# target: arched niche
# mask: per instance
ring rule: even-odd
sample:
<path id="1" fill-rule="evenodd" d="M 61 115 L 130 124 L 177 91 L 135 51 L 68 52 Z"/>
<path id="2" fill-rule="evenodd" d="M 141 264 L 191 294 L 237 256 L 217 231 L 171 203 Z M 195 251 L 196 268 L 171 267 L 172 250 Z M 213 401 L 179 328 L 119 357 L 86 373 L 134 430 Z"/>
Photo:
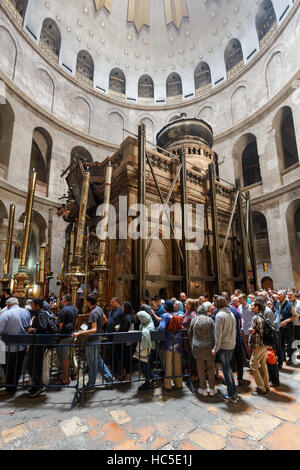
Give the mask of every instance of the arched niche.
<path id="1" fill-rule="evenodd" d="M 224 57 L 226 69 L 227 72 L 229 72 L 240 64 L 243 64 L 243 53 L 241 44 L 239 40 L 235 38 L 234 38 L 229 41 L 225 50 Z"/>
<path id="2" fill-rule="evenodd" d="M 290 255 L 292 267 L 294 281 L 294 285 L 300 290 L 300 197 L 291 202 L 287 209 L 286 216 L 287 230 L 289 239 Z"/>
<path id="3" fill-rule="evenodd" d="M 153 239 L 151 244 L 151 248 L 146 259 L 146 270 L 147 274 L 151 275 L 160 276 L 166 276 L 169 272 L 169 258 L 168 241 L 159 239 Z M 159 295 L 159 292 L 163 289 L 169 293 L 169 285 L 167 281 L 156 280 L 158 281 L 146 281 L 146 289 L 148 290 L 150 298 L 155 295 Z"/>
<path id="4" fill-rule="evenodd" d="M 36 264 L 40 262 L 40 249 L 41 245 L 47 242 L 47 233 L 46 235 L 47 226 L 46 222 L 43 216 L 37 211 L 33 210 L 32 214 L 31 229 L 30 235 L 28 252 L 27 265 L 28 273 L 30 281 L 33 282 L 35 278 Z M 22 243 L 22 238 L 23 230 L 18 233 L 17 241 L 18 240 L 20 247 Z M 25 212 L 20 216 L 19 221 L 20 223 L 24 223 L 25 217 Z"/>
<path id="5" fill-rule="evenodd" d="M 211 84 L 211 73 L 209 65 L 205 62 L 200 62 L 196 68 L 194 74 L 195 89 L 196 91 L 206 85 Z"/>
<path id="6" fill-rule="evenodd" d="M 146 74 L 141 77 L 140 77 L 138 85 L 138 97 L 140 98 L 144 98 L 153 99 L 154 97 L 154 84 L 152 78 L 148 75 Z"/>
<path id="7" fill-rule="evenodd" d="M 113 112 L 109 114 L 108 119 L 108 129 L 109 133 L 108 137 L 111 142 L 116 144 L 120 144 L 123 142 L 124 138 L 124 118 L 117 112 Z"/>
<path id="8" fill-rule="evenodd" d="M 40 40 L 40 46 L 44 48 L 48 48 L 54 56 L 58 59 L 60 51 L 61 43 L 61 34 L 59 29 L 55 21 L 51 18 L 46 18 L 43 23 L 41 31 Z"/>
<path id="9" fill-rule="evenodd" d="M 182 95 L 182 83 L 181 78 L 178 74 L 174 72 L 169 75 L 167 79 L 166 86 L 166 92 L 167 98 Z"/>
<path id="10" fill-rule="evenodd" d="M 73 160 L 80 161 L 83 163 L 89 163 L 93 162 L 93 159 L 89 151 L 83 147 L 79 146 L 77 146 L 73 148 L 71 152 L 71 162 L 75 161 Z"/>
<path id="11" fill-rule="evenodd" d="M 76 67 L 76 72 L 87 79 L 91 81 L 93 81 L 94 75 L 94 62 L 92 57 L 87 51 L 83 50 L 78 53 Z"/>
<path id="12" fill-rule="evenodd" d="M 10 1 L 20 16 L 22 24 L 23 24 L 24 19 L 28 4 L 28 0 L 10 0 Z"/>
<path id="13" fill-rule="evenodd" d="M 15 41 L 13 37 L 6 27 L 0 26 L 0 52 L 1 70 L 9 79 L 13 80 L 15 75 L 15 71 L 17 59 L 17 49 Z"/>
<path id="14" fill-rule="evenodd" d="M 256 262 L 257 264 L 265 262 L 271 262 L 270 246 L 269 241 L 268 229 L 267 222 L 266 218 L 263 213 L 256 211 L 251 213 L 253 229 L 255 244 Z"/>
<path id="15" fill-rule="evenodd" d="M 275 131 L 275 136 L 276 142 L 279 167 L 282 172 L 295 165 L 299 162 L 299 157 L 297 145 L 296 136 L 293 117 L 292 111 L 290 107 L 285 106 L 278 111 L 273 121 L 273 128 Z"/>
<path id="16" fill-rule="evenodd" d="M 261 42 L 273 27 L 277 25 L 277 20 L 275 11 L 271 0 L 263 0 L 258 7 L 255 20 L 256 28 L 259 41 Z"/>
<path id="17" fill-rule="evenodd" d="M 13 110 L 8 100 L 6 100 L 4 104 L 0 104 L 0 175 L 5 178 L 7 177 L 7 173 L 10 161 L 11 145 L 12 145 L 13 131 L 15 118 Z"/>
<path id="18" fill-rule="evenodd" d="M 266 81 L 268 93 L 270 98 L 274 96 L 281 88 L 283 84 L 283 78 L 285 74 L 284 67 L 284 60 L 283 55 L 281 51 L 276 51 L 272 56 L 268 62 L 266 68 Z"/>
<path id="19" fill-rule="evenodd" d="M 111 70 L 109 78 L 109 90 L 124 95 L 126 94 L 126 79 L 124 74 L 122 70 L 118 68 L 115 68 Z"/>
<path id="20" fill-rule="evenodd" d="M 48 188 L 50 169 L 52 150 L 52 139 L 49 133 L 43 128 L 37 128 L 33 130 L 32 146 L 31 150 L 30 167 L 30 175 L 34 168 L 37 174 L 37 184 L 36 191 L 43 195 L 48 196 Z"/>
<path id="21" fill-rule="evenodd" d="M 260 182 L 261 180 L 260 164 L 257 146 L 257 141 L 254 135 L 249 133 L 244 135 L 239 138 L 235 145 L 233 149 L 233 157 L 236 174 L 236 177 L 240 178 L 243 186 L 247 187 Z"/>

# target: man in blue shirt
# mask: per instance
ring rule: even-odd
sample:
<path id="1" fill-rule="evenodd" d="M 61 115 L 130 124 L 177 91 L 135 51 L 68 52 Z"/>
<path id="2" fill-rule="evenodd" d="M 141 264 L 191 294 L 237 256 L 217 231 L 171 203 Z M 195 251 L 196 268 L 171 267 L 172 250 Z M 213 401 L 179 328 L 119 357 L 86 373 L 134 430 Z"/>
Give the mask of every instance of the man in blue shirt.
<path id="1" fill-rule="evenodd" d="M 30 313 L 19 307 L 17 298 L 11 297 L 7 301 L 7 309 L 0 317 L 0 335 L 23 335 L 27 334 L 27 330 L 30 326 Z M 6 371 L 6 392 L 9 394 L 15 394 L 21 374 L 26 351 L 26 346 L 21 346 L 13 345 L 11 346 L 6 346 L 6 363 L 5 367 Z"/>
<path id="2" fill-rule="evenodd" d="M 156 328 L 159 326 L 160 320 L 165 311 L 164 305 L 162 304 L 161 299 L 159 296 L 154 296 L 152 300 L 153 300 L 153 304 L 154 312 L 153 318 L 154 324 Z"/>
<path id="3" fill-rule="evenodd" d="M 115 331 L 115 327 L 116 325 L 120 325 L 121 318 L 123 313 L 122 314 L 122 309 L 120 300 L 118 298 L 114 297 L 115 298 L 112 298 L 110 303 L 111 305 L 111 309 L 109 312 L 107 322 L 107 332 L 110 333 L 114 333 Z"/>

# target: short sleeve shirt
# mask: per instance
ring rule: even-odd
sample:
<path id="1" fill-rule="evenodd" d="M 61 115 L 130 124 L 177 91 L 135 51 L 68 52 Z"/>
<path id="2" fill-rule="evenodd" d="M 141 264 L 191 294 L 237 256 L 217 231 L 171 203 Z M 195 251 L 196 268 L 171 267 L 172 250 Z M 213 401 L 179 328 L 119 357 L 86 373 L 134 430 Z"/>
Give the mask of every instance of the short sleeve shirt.
<path id="1" fill-rule="evenodd" d="M 64 331 L 64 327 L 68 324 L 73 324 L 73 332 L 75 331 L 75 327 L 76 319 L 78 315 L 78 310 L 75 306 L 71 305 L 65 305 L 61 310 L 58 316 L 58 323 L 63 323 L 62 334 Z"/>
<path id="2" fill-rule="evenodd" d="M 99 306 L 95 306 L 95 308 L 90 312 L 88 322 L 88 329 L 91 329 L 92 327 L 92 323 L 96 323 L 97 327 L 97 333 L 101 333 L 102 331 L 103 314 L 103 310 Z M 90 341 L 94 339 L 94 340 L 98 340 L 97 336 L 90 338 Z"/>

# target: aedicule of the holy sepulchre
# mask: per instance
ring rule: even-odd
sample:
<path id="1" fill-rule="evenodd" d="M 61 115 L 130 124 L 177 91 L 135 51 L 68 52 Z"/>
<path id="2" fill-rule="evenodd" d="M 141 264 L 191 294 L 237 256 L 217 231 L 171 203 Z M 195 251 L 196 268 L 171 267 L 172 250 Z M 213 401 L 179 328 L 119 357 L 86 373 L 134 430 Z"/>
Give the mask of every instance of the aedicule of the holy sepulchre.
<path id="1" fill-rule="evenodd" d="M 299 450 L 300 266 L 300 93 L 300 21 L 299 0 L 75 0 L 1 0 L 0 9 L 0 450 L 99 450 L 100 463 L 144 468 L 158 464 L 196 466 L 201 450 Z"/>

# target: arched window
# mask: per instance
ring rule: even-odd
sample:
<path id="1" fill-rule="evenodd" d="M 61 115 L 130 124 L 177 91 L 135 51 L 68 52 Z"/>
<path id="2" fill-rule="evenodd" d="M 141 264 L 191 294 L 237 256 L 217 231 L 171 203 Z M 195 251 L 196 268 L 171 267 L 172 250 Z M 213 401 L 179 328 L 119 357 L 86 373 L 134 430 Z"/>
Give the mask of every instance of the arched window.
<path id="1" fill-rule="evenodd" d="M 256 16 L 256 28 L 258 36 L 259 41 L 261 41 L 271 29 L 273 25 L 277 25 L 277 20 L 275 11 L 271 0 L 263 0 L 259 6 Z"/>
<path id="2" fill-rule="evenodd" d="M 13 5 L 21 17 L 24 19 L 28 3 L 28 0 L 10 0 Z"/>
<path id="3" fill-rule="evenodd" d="M 94 75 L 94 63 L 93 59 L 90 54 L 86 51 L 85 52 L 84 50 L 79 52 L 77 57 L 76 72 L 80 74 L 90 80 L 93 81 Z"/>
<path id="4" fill-rule="evenodd" d="M 146 74 L 141 77 L 140 77 L 138 85 L 138 97 L 141 98 L 154 98 L 154 86 L 152 78 L 148 75 L 147 76 Z"/>
<path id="5" fill-rule="evenodd" d="M 211 83 L 211 74 L 209 66 L 206 62 L 201 62 L 196 68 L 194 74 L 195 88 L 196 90 L 210 83 Z"/>
<path id="6" fill-rule="evenodd" d="M 61 43 L 61 36 L 60 31 L 55 21 L 50 18 L 46 18 L 43 23 L 43 24 L 40 37 L 40 44 L 45 45 L 57 56 L 59 56 L 60 49 Z"/>
<path id="7" fill-rule="evenodd" d="M 294 286 L 299 286 L 300 280 L 300 198 L 293 200 L 288 207 L 286 214 L 287 231 L 289 240 L 290 256 L 290 261 L 292 269 L 294 281 Z"/>
<path id="8" fill-rule="evenodd" d="M 291 167 L 299 162 L 299 158 L 297 146 L 295 130 L 293 117 L 291 107 L 283 107 L 277 113 L 273 122 L 273 127 L 275 130 L 277 150 L 279 162 L 280 170 L 283 171 Z"/>
<path id="9" fill-rule="evenodd" d="M 125 95 L 126 91 L 126 81 L 125 76 L 122 70 L 118 68 L 114 68 L 110 73 L 109 82 L 109 89 L 112 91 Z"/>
<path id="10" fill-rule="evenodd" d="M 71 152 L 71 162 L 73 162 L 75 160 L 80 161 L 83 163 L 87 163 L 93 162 L 93 159 L 89 151 L 82 147 L 78 146 L 79 147 L 74 147 Z"/>
<path id="11" fill-rule="evenodd" d="M 261 181 L 261 177 L 259 159 L 256 139 L 254 137 L 254 140 L 248 143 L 244 150 L 242 154 L 243 181 L 245 187 L 252 185 Z"/>
<path id="12" fill-rule="evenodd" d="M 167 97 L 172 97 L 180 95 L 182 95 L 182 82 L 180 76 L 176 73 L 172 73 L 168 76 L 166 86 Z"/>
<path id="13" fill-rule="evenodd" d="M 254 236 L 255 240 L 261 240 L 269 238 L 268 233 L 267 222 L 265 217 L 262 213 L 258 212 L 254 212 L 253 214 L 252 212 L 252 220 Z"/>
<path id="14" fill-rule="evenodd" d="M 263 213 L 259 212 L 252 212 L 252 222 L 255 244 L 256 262 L 258 264 L 271 261 L 270 247 L 269 240 L 268 232 L 267 221 Z"/>
<path id="15" fill-rule="evenodd" d="M 5 104 L 0 104 L 0 176 L 6 178 L 9 164 L 11 148 L 13 132 L 14 122 L 15 118 L 14 113 L 8 101 L 6 99 Z"/>
<path id="16" fill-rule="evenodd" d="M 37 173 L 37 192 L 38 192 L 46 196 L 48 195 L 48 186 L 49 180 L 50 168 L 52 149 L 52 139 L 49 133 L 45 129 L 41 128 L 36 128 L 33 133 L 32 146 L 31 152 L 30 167 L 30 174 L 34 168 Z"/>
<path id="17" fill-rule="evenodd" d="M 228 72 L 234 68 L 234 67 L 243 62 L 243 54 L 241 44 L 239 40 L 237 39 L 232 39 L 228 44 L 225 50 L 225 56 L 224 54 L 226 69 L 227 73 Z"/>

